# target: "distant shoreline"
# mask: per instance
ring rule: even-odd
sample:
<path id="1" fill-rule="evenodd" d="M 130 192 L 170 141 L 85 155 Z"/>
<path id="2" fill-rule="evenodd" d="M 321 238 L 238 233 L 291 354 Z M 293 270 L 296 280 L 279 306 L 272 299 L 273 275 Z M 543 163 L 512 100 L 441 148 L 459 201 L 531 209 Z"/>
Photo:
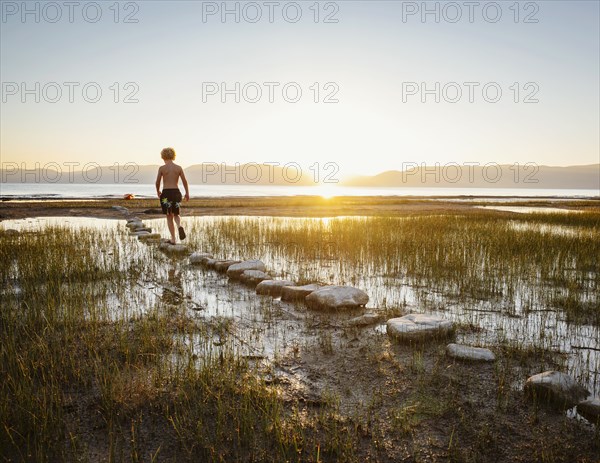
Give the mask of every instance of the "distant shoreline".
<path id="1" fill-rule="evenodd" d="M 490 188 L 473 187 L 463 188 L 458 187 L 450 188 L 440 186 L 432 187 L 347 187 L 335 184 L 323 184 L 316 186 L 292 186 L 202 185 L 190 184 L 190 196 L 195 199 L 237 198 L 256 197 L 262 198 L 279 197 L 348 197 L 364 198 L 370 197 L 421 198 L 440 198 L 444 199 L 457 198 L 557 198 L 586 199 L 600 197 L 600 189 L 546 188 L 506 188 L 502 187 Z M 50 201 L 65 200 L 120 200 L 126 195 L 132 195 L 138 199 L 154 200 L 156 196 L 155 184 L 122 184 L 118 185 L 98 184 L 49 185 L 43 184 L 10 184 L 2 183 L 0 187 L 0 201 L 46 200 Z"/>
<path id="2" fill-rule="evenodd" d="M 347 187 L 332 185 L 324 185 L 320 188 L 296 186 L 288 187 L 266 187 L 250 188 L 239 186 L 190 185 L 191 200 L 219 200 L 249 198 L 310 198 L 315 197 L 392 198 L 445 200 L 476 200 L 480 199 L 491 200 L 543 199 L 554 200 L 587 200 L 600 199 L 600 190 L 592 189 L 578 189 L 486 188 L 473 187 L 467 188 L 425 187 L 381 187 Z M 17 201 L 116 201 L 123 200 L 124 195 L 133 195 L 136 200 L 156 200 L 155 186 L 148 184 L 125 185 L 128 189 L 108 194 L 106 193 L 108 185 L 103 185 L 100 190 L 94 189 L 94 185 L 84 184 L 75 184 L 73 189 L 58 190 L 52 193 L 44 191 L 26 191 L 7 190 L 4 184 L 0 184 L 0 202 Z"/>
<path id="3" fill-rule="evenodd" d="M 285 217 L 317 217 L 393 215 L 443 213 L 451 211 L 459 211 L 466 214 L 481 212 L 476 206 L 520 206 L 600 211 L 600 197 L 581 198 L 563 197 L 493 197 L 473 196 L 435 197 L 425 196 L 419 197 L 385 196 L 339 196 L 328 198 L 317 196 L 298 196 L 212 197 L 194 198 L 182 204 L 182 216 L 262 216 Z M 121 214 L 111 206 L 125 206 L 134 214 L 144 218 L 159 218 L 163 216 L 159 207 L 157 199 L 136 199 L 128 200 L 111 198 L 91 199 L 77 199 L 3 200 L 0 210 L 0 221 L 5 220 L 38 217 L 89 217 L 113 219 L 122 218 Z"/>
<path id="4" fill-rule="evenodd" d="M 448 195 L 355 195 L 350 196 L 346 195 L 335 195 L 331 197 L 379 198 L 400 198 L 412 200 L 459 200 L 563 200 L 567 201 L 574 200 L 600 200 L 600 192 L 597 196 L 589 195 L 574 196 L 566 195 L 549 195 L 545 196 L 535 195 L 486 195 L 476 194 L 470 195 L 466 194 Z M 107 201 L 120 201 L 124 198 L 120 195 L 111 196 L 83 197 L 76 196 L 68 197 L 57 197 L 52 195 L 26 196 L 0 195 L 0 202 L 59 202 L 63 201 L 74 202 Z M 322 195 L 307 194 L 285 195 L 278 195 L 267 196 L 259 195 L 219 196 L 192 196 L 190 200 L 218 200 L 254 198 L 309 198 L 319 197 Z M 140 200 L 155 200 L 156 198 L 152 196 L 142 195 L 135 195 L 135 199 Z"/>

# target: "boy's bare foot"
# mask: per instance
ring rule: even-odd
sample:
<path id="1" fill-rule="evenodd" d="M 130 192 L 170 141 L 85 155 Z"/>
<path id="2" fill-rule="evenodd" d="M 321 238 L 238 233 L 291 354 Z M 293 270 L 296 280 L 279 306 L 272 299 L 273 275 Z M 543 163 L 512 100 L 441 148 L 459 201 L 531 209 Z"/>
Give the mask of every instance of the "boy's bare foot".
<path id="1" fill-rule="evenodd" d="M 179 238 L 182 240 L 186 238 L 186 235 L 184 230 L 182 226 L 181 225 L 178 229 L 179 233 Z"/>

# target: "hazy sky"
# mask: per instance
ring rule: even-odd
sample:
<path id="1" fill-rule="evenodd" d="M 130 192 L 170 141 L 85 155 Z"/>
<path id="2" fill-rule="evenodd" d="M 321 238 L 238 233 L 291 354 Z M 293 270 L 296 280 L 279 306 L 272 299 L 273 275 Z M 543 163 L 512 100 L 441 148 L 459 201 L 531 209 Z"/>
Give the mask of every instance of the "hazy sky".
<path id="1" fill-rule="evenodd" d="M 71 7 L 63 2 L 27 2 L 28 13 L 23 17 L 22 2 L 2 2 L 1 43 L 1 155 L 3 163 L 81 162 L 158 164 L 160 149 L 173 145 L 183 166 L 205 162 L 298 162 L 304 169 L 315 163 L 337 163 L 340 176 L 402 168 L 402 163 L 530 162 L 552 165 L 600 163 L 599 116 L 599 1 L 480 2 L 404 2 L 400 1 L 274 2 L 225 2 L 231 13 L 221 17 L 223 2 L 81 2 Z M 423 7 L 432 11 L 423 17 Z"/>

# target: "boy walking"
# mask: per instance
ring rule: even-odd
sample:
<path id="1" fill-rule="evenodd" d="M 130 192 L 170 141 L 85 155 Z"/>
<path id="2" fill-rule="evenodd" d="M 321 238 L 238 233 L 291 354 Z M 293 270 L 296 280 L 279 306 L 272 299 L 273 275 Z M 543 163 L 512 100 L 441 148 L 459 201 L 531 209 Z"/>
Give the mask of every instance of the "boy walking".
<path id="1" fill-rule="evenodd" d="M 178 187 L 178 182 L 180 177 L 185 190 L 185 200 L 189 201 L 189 187 L 182 167 L 173 162 L 176 156 L 174 148 L 164 148 L 161 152 L 161 157 L 165 164 L 159 168 L 156 183 L 156 188 L 163 213 L 166 214 L 167 223 L 171 236 L 170 244 L 176 244 L 175 231 L 175 222 L 178 228 L 179 239 L 183 240 L 186 236 L 180 220 L 180 204 L 182 200 L 182 195 Z M 161 178 L 163 183 L 163 191 L 160 190 Z"/>

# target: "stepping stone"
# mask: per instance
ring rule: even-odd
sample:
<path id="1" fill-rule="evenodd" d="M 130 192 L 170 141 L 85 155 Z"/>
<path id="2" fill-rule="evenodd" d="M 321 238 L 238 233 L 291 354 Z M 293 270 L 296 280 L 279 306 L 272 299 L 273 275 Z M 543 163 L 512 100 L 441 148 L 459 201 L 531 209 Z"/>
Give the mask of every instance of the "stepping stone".
<path id="1" fill-rule="evenodd" d="M 329 309 L 352 308 L 360 307 L 366 305 L 369 299 L 367 293 L 357 288 L 346 286 L 325 286 L 314 291 L 307 295 L 305 301 L 310 308 L 317 309 Z"/>
<path id="2" fill-rule="evenodd" d="M 439 316 L 427 314 L 409 314 L 405 316 L 391 319 L 387 321 L 387 332 L 389 336 L 400 341 L 419 341 L 447 336 L 453 330 L 453 323 Z"/>
<path id="3" fill-rule="evenodd" d="M 564 373 L 556 371 L 548 371 L 531 376 L 527 379 L 524 386 L 524 391 L 527 396 L 534 398 L 538 398 L 559 407 L 571 408 L 572 407 L 589 396 L 589 391 L 579 384 L 570 376 Z"/>
<path id="4" fill-rule="evenodd" d="M 460 360 L 475 361 L 491 362 L 495 361 L 495 355 L 491 350 L 484 348 L 480 348 L 452 343 L 447 345 L 446 350 L 447 355 Z"/>
<path id="5" fill-rule="evenodd" d="M 209 259 L 213 259 L 213 255 L 208 253 L 205 253 L 195 252 L 190 256 L 189 260 L 191 264 L 206 264 L 207 260 Z"/>
<path id="6" fill-rule="evenodd" d="M 130 222 L 126 224 L 126 227 L 133 229 L 141 227 L 145 227 L 145 226 L 142 221 L 137 221 L 135 222 Z"/>
<path id="7" fill-rule="evenodd" d="M 204 264 L 207 268 L 211 268 L 214 269 L 215 265 L 218 261 L 217 259 L 212 258 L 208 258 L 205 262 L 205 264 Z"/>
<path id="8" fill-rule="evenodd" d="M 161 236 L 159 233 L 148 233 L 146 234 L 142 234 L 138 236 L 138 239 L 142 241 L 151 241 L 156 240 L 154 241 L 159 241 Z"/>
<path id="9" fill-rule="evenodd" d="M 239 262 L 230 266 L 227 270 L 227 275 L 232 279 L 239 279 L 242 273 L 247 270 L 257 270 L 262 272 L 266 272 L 266 266 L 262 261 L 258 260 L 245 260 L 247 261 Z"/>
<path id="10" fill-rule="evenodd" d="M 282 288 L 285 286 L 295 286 L 295 283 L 289 280 L 262 280 L 256 287 L 256 294 L 263 295 L 269 295 L 276 298 L 281 296 Z"/>
<path id="11" fill-rule="evenodd" d="M 127 218 L 126 221 L 127 223 L 138 222 L 142 223 L 142 219 L 138 217 L 130 217 L 132 218 Z"/>
<path id="12" fill-rule="evenodd" d="M 270 280 L 273 278 L 261 270 L 246 270 L 241 274 L 239 278 L 241 282 L 249 286 L 254 287 L 259 283 L 265 280 Z"/>
<path id="13" fill-rule="evenodd" d="M 151 233 L 152 231 L 152 229 L 148 227 L 142 227 L 138 228 L 134 228 L 131 232 L 130 230 L 130 234 L 134 234 L 138 232 L 146 232 Z"/>
<path id="14" fill-rule="evenodd" d="M 378 314 L 372 313 L 366 313 L 364 315 L 350 319 L 345 323 L 349 326 L 367 326 L 379 323 L 383 320 L 383 316 Z"/>
<path id="15" fill-rule="evenodd" d="M 600 398 L 594 398 L 579 403 L 577 406 L 577 412 L 593 424 L 600 425 Z"/>
<path id="16" fill-rule="evenodd" d="M 281 301 L 295 301 L 304 300 L 309 294 L 323 286 L 316 284 L 307 284 L 309 285 L 297 286 L 286 286 L 282 287 L 281 292 Z"/>
<path id="17" fill-rule="evenodd" d="M 217 260 L 214 265 L 215 270 L 218 272 L 223 273 L 227 272 L 228 268 L 233 265 L 238 263 L 241 261 L 235 260 Z"/>
<path id="18" fill-rule="evenodd" d="M 149 235 L 150 233 L 150 231 L 144 230 L 137 230 L 139 231 L 134 231 L 130 232 L 130 235 L 133 236 L 140 236 Z"/>
<path id="19" fill-rule="evenodd" d="M 183 253 L 188 251 L 188 249 L 186 245 L 178 244 L 174 244 L 174 245 L 167 242 L 162 242 L 159 247 L 160 249 L 170 253 Z"/>

